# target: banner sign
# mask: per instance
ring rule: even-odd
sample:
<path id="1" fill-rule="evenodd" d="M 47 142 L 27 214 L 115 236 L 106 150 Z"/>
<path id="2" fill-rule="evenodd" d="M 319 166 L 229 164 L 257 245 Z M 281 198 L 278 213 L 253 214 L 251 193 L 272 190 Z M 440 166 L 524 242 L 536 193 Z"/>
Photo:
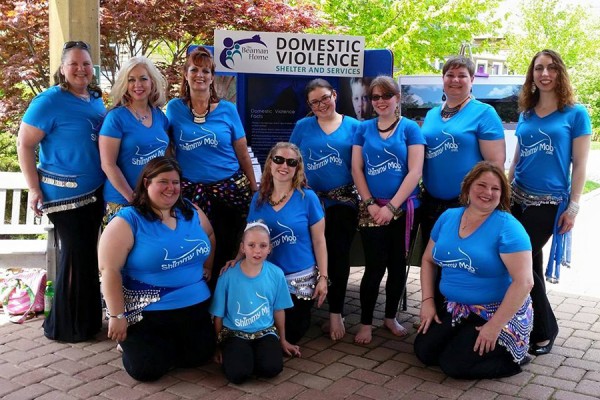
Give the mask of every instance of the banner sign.
<path id="1" fill-rule="evenodd" d="M 364 37 L 358 36 L 304 34 L 292 33 L 261 32 L 214 30 L 214 49 L 216 72 L 229 72 L 263 74 L 308 75 L 347 77 L 362 77 L 364 73 Z"/>

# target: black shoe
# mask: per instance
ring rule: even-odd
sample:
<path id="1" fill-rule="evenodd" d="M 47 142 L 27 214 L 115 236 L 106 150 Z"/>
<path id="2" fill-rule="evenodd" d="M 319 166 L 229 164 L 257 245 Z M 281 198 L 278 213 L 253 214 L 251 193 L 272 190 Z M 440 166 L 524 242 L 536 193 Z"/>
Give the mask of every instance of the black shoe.
<path id="1" fill-rule="evenodd" d="M 529 350 L 529 354 L 531 354 L 537 356 L 547 354 L 551 351 L 552 348 L 556 337 L 553 337 L 549 342 L 549 343 L 543 346 L 540 346 L 536 344 L 535 343 L 530 346 Z"/>

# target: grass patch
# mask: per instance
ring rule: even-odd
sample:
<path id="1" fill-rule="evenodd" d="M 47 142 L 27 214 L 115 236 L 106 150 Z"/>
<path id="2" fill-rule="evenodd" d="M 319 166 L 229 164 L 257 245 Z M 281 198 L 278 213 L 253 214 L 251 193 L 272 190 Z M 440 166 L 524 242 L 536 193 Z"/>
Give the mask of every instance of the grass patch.
<path id="1" fill-rule="evenodd" d="M 584 186 L 583 193 L 584 194 L 588 193 L 596 189 L 600 188 L 600 183 L 599 183 L 592 181 L 588 181 L 590 180 L 586 181 Z"/>
<path id="2" fill-rule="evenodd" d="M 592 141 L 591 144 L 591 150 L 600 150 L 600 141 Z"/>

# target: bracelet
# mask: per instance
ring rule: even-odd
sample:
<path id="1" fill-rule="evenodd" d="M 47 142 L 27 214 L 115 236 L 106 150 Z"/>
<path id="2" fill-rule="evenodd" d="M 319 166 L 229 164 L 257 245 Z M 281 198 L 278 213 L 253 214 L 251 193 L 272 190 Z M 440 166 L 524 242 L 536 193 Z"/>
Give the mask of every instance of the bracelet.
<path id="1" fill-rule="evenodd" d="M 318 280 L 325 279 L 327 283 L 327 286 L 330 286 L 331 285 L 331 281 L 329 279 L 327 275 L 321 275 L 319 272 L 318 274 Z"/>
<path id="2" fill-rule="evenodd" d="M 376 203 L 374 198 L 372 197 L 370 197 L 370 198 L 363 201 L 363 202 L 367 207 L 371 205 L 374 205 Z"/>
<path id="3" fill-rule="evenodd" d="M 388 202 L 386 205 L 387 208 L 391 211 L 394 216 L 397 216 L 401 211 L 401 209 L 399 208 L 394 207 L 391 203 L 392 202 Z"/>
<path id="4" fill-rule="evenodd" d="M 111 315 L 107 308 L 106 313 L 106 318 L 112 318 L 121 319 L 125 318 L 125 314 L 124 313 L 120 313 L 116 315 Z"/>
<path id="5" fill-rule="evenodd" d="M 578 212 L 579 212 L 580 206 L 579 204 L 573 201 L 570 201 L 568 206 L 566 212 L 573 217 L 577 216 Z"/>
<path id="6" fill-rule="evenodd" d="M 430 299 L 431 299 L 435 298 L 432 296 L 428 296 L 430 297 L 426 297 L 425 299 L 422 299 L 422 303 Z"/>

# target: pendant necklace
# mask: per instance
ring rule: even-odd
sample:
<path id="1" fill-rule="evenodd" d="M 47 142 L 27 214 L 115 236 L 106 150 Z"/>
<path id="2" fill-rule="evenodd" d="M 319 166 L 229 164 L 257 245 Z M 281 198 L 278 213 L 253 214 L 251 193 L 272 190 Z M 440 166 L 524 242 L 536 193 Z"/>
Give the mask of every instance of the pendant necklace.
<path id="1" fill-rule="evenodd" d="M 142 123 L 151 116 L 150 115 L 150 114 L 141 115 L 138 111 L 132 108 L 133 111 L 137 120 L 141 123 Z"/>
<path id="2" fill-rule="evenodd" d="M 400 118 L 396 118 L 394 122 L 387 128 L 383 129 L 380 129 L 378 125 L 377 126 L 378 131 L 381 133 L 386 133 L 392 131 L 396 127 L 399 122 Z M 387 136 L 389 137 L 389 133 Z"/>
<path id="3" fill-rule="evenodd" d="M 206 119 L 210 112 L 210 98 L 209 98 L 206 111 L 204 114 L 200 114 L 195 111 L 192 104 L 192 100 L 190 98 L 190 102 L 189 104 L 190 110 L 193 116 L 193 122 L 198 124 L 202 124 L 206 122 Z"/>
<path id="4" fill-rule="evenodd" d="M 463 105 L 467 100 L 471 98 L 469 94 L 461 103 L 454 107 L 449 107 L 447 102 L 445 103 L 443 108 L 441 112 L 441 115 L 443 119 L 448 119 L 452 117 L 458 113 Z"/>
<path id="5" fill-rule="evenodd" d="M 278 201 L 273 201 L 270 196 L 268 202 L 271 206 L 273 206 L 274 207 L 279 205 L 280 204 L 286 199 L 288 195 L 292 190 L 291 188 L 290 191 L 289 191 L 282 196 Z"/>

